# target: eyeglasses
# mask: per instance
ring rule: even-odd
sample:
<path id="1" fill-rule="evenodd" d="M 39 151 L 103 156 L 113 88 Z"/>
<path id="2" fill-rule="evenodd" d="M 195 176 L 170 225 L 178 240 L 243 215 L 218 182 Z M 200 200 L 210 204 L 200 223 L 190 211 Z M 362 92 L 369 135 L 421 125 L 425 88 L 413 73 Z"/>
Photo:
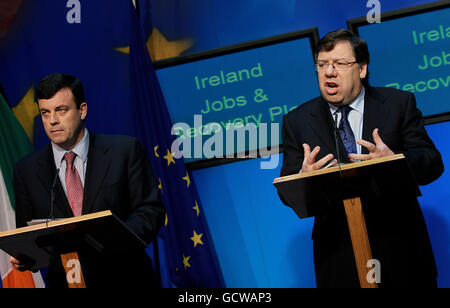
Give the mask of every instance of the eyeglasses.
<path id="1" fill-rule="evenodd" d="M 322 72 L 327 71 L 330 65 L 333 67 L 333 70 L 338 71 L 342 71 L 348 68 L 353 64 L 357 63 L 359 62 L 354 61 L 350 62 L 340 61 L 331 63 L 325 62 L 319 62 L 314 65 L 317 72 Z"/>

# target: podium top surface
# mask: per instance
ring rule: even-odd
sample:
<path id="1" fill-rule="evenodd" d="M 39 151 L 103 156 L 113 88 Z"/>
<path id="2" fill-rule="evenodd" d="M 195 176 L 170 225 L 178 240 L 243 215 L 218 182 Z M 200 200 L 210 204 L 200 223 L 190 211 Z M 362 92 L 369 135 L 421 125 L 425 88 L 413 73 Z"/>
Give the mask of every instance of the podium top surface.
<path id="1" fill-rule="evenodd" d="M 42 223 L 20 228 L 0 232 L 0 238 L 23 234 L 49 228 L 59 227 L 72 224 L 90 220 L 105 217 L 114 216 L 110 210 L 75 217 L 55 220 L 49 220 L 48 223 Z"/>
<path id="2" fill-rule="evenodd" d="M 285 182 L 295 180 L 316 176 L 338 172 L 345 171 L 358 168 L 380 164 L 387 162 L 395 161 L 405 159 L 405 156 L 402 154 L 395 155 L 373 159 L 359 162 L 351 163 L 339 166 L 334 166 L 329 168 L 316 170 L 308 172 L 301 173 L 275 178 L 273 182 L 274 185 Z"/>
<path id="3" fill-rule="evenodd" d="M 344 200 L 352 198 L 365 196 L 371 198 L 375 196 L 389 196 L 389 200 L 396 196 L 402 196 L 409 195 L 420 196 L 421 194 L 414 177 L 403 153 L 390 156 L 358 162 L 307 172 L 276 178 L 273 183 L 284 203 L 292 207 L 300 218 L 322 215 L 333 209 Z M 399 190 L 403 194 L 398 194 Z M 382 208 L 387 211 L 387 208 Z"/>
<path id="4" fill-rule="evenodd" d="M 16 257 L 22 256 L 33 260 L 36 268 L 38 269 L 49 266 L 51 259 L 57 259 L 61 253 L 75 252 L 79 252 L 88 257 L 107 251 L 110 253 L 131 248 L 145 248 L 146 244 L 118 218 L 110 211 L 106 211 L 93 213 L 80 216 L 50 221 L 17 229 L 0 232 L 0 249 L 9 255 Z"/>

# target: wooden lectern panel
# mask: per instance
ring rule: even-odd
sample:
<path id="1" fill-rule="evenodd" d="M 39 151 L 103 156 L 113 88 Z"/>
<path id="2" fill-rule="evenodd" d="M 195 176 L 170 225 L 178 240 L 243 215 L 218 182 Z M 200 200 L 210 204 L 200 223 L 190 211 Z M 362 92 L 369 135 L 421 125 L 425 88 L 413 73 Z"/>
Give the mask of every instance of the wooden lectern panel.
<path id="1" fill-rule="evenodd" d="M 369 238 L 366 227 L 364 215 L 360 198 L 351 198 L 343 201 L 347 218 L 353 249 L 358 274 L 361 288 L 377 288 L 377 283 L 369 283 L 367 276 L 368 273 L 367 262 L 372 259 L 371 248 L 369 242 Z"/>
<path id="2" fill-rule="evenodd" d="M 86 288 L 86 286 L 83 273 L 79 259 L 78 252 L 72 252 L 70 253 L 62 254 L 61 257 L 62 264 L 64 268 L 66 274 L 66 278 L 69 288 Z"/>

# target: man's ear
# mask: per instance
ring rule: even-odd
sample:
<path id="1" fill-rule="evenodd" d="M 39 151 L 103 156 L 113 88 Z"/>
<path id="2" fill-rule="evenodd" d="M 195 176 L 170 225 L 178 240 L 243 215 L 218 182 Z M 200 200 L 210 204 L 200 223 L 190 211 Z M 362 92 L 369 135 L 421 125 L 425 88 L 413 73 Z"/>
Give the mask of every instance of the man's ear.
<path id="1" fill-rule="evenodd" d="M 81 120 L 85 120 L 86 116 L 87 118 L 87 113 L 88 109 L 87 104 L 88 103 L 84 102 L 80 104 Z"/>
<path id="2" fill-rule="evenodd" d="M 360 78 L 362 79 L 366 78 L 367 74 L 367 70 L 368 66 L 367 63 L 361 63 L 360 66 Z"/>

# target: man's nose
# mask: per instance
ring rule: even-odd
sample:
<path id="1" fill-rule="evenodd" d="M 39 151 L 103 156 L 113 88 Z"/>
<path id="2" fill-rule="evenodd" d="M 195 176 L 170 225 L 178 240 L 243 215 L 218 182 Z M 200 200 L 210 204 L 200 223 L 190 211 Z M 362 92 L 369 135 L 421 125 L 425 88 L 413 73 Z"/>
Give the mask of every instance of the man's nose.
<path id="1" fill-rule="evenodd" d="M 59 119 L 56 113 L 52 113 L 54 114 L 51 114 L 50 123 L 51 125 L 55 125 L 59 123 Z"/>
<path id="2" fill-rule="evenodd" d="M 335 76 L 336 74 L 336 72 L 334 68 L 334 65 L 329 63 L 328 65 L 327 63 L 327 67 L 326 74 L 328 76 Z"/>

